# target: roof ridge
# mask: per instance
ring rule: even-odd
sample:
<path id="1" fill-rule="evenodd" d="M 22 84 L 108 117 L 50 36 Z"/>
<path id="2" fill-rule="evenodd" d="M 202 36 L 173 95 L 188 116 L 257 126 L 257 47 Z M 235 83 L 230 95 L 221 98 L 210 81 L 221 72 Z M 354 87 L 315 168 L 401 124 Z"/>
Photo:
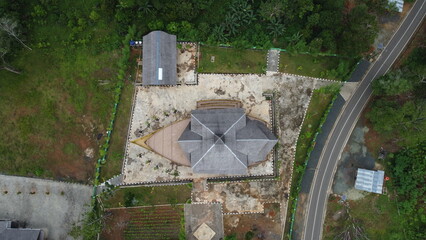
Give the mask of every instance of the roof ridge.
<path id="1" fill-rule="evenodd" d="M 225 144 L 224 143 L 225 146 L 237 160 L 245 167 L 247 167 L 248 164 L 246 165 L 242 162 L 230 148 Z"/>
<path id="2" fill-rule="evenodd" d="M 236 139 L 236 141 L 275 141 L 277 140 L 269 139 Z"/>
<path id="3" fill-rule="evenodd" d="M 223 134 L 223 135 L 227 134 L 230 130 L 231 129 L 245 116 L 247 115 L 244 113 L 243 113 L 240 118 L 233 123 Z"/>
<path id="4" fill-rule="evenodd" d="M 196 117 L 192 114 L 191 113 L 191 117 L 192 117 L 205 128 L 214 135 L 216 135 L 213 131 L 206 126 L 204 125 L 206 124 L 204 124 Z"/>

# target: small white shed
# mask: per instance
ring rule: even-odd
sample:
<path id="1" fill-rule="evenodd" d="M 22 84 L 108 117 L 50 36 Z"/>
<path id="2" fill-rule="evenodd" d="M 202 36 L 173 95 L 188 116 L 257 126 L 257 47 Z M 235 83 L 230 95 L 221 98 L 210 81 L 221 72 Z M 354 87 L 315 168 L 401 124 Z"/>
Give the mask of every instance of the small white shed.
<path id="1" fill-rule="evenodd" d="M 357 175 L 355 183 L 355 189 L 381 194 L 382 194 L 383 189 L 384 175 L 384 171 L 378 170 L 378 171 L 363 169 L 359 168 L 357 171 Z"/>

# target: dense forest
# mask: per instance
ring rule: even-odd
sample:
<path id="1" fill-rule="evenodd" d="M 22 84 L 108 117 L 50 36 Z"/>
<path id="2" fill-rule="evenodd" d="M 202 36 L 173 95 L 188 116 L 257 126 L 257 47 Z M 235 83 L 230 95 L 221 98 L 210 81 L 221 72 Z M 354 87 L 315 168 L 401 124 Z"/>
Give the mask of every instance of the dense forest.
<path id="1" fill-rule="evenodd" d="M 412 146 L 422 141 L 426 140 L 426 84 L 423 82 L 426 75 L 426 48 L 416 48 L 401 68 L 394 70 L 383 76 L 373 82 L 373 90 L 376 97 L 371 110 L 368 116 L 374 127 L 380 134 L 392 139 L 400 146 Z"/>
<path id="2" fill-rule="evenodd" d="M 391 71 L 373 82 L 373 90 L 375 95 L 370 111 L 367 115 L 374 128 L 386 141 L 403 148 L 395 153 L 390 153 L 386 159 L 387 173 L 391 176 L 390 189 L 398 194 L 398 204 L 403 220 L 404 233 L 400 233 L 394 239 L 425 239 L 426 217 L 425 207 L 426 197 L 426 180 L 425 176 L 426 170 L 426 84 L 424 80 L 426 75 L 426 48 L 420 47 L 415 49 L 401 67 Z"/>
<path id="3" fill-rule="evenodd" d="M 20 0 L 16 1 L 1 1 L 0 6 L 0 15 L 2 19 L 2 29 L 5 24 L 14 28 L 15 36 L 2 31 L 2 53 L 11 51 L 20 44 L 27 47 L 23 42 L 31 42 L 32 47 L 46 48 L 60 42 L 62 47 L 70 47 L 94 43 L 104 50 L 118 48 L 120 36 L 124 36 L 129 26 L 135 25 L 139 37 L 153 30 L 163 30 L 177 35 L 180 40 L 205 42 L 211 44 L 223 43 L 242 48 L 257 47 L 268 48 L 273 46 L 286 48 L 294 51 L 327 52 L 355 56 L 368 51 L 377 31 L 376 15 L 386 11 L 387 0 L 305 0 L 299 1 L 277 0 L 256 1 L 236 0 L 179 0 L 175 1 L 143 0 L 139 1 L 133 0 L 100 0 L 69 2 L 54 0 Z M 111 33 L 111 28 L 115 34 L 104 34 Z M 12 41 L 17 39 L 19 44 Z"/>

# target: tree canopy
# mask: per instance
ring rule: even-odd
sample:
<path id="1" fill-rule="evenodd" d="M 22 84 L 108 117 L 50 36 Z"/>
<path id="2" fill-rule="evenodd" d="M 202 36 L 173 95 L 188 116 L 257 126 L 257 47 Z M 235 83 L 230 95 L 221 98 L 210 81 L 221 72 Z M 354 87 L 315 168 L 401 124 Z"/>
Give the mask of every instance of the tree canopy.
<path id="1" fill-rule="evenodd" d="M 233 45 L 248 47 L 256 46 L 268 48 L 274 45 L 280 47 L 294 47 L 298 51 L 325 51 L 353 56 L 357 56 L 362 53 L 368 51 L 377 32 L 376 13 L 377 9 L 384 9 L 387 1 L 367 1 L 357 0 L 348 5 L 344 0 L 306 0 L 300 1 L 278 0 L 253 1 L 237 0 L 226 1 L 222 0 L 183 0 L 162 2 L 155 0 L 136 1 L 132 0 L 122 0 L 117 4 L 115 16 L 123 32 L 129 24 L 136 24 L 142 36 L 152 30 L 165 30 L 175 34 L 182 40 L 197 41 L 202 41 L 210 43 L 229 43 Z M 290 37 L 299 33 L 300 38 L 293 42 Z"/>
<path id="2" fill-rule="evenodd" d="M 426 170 L 426 141 L 422 141 L 416 146 L 406 148 L 390 157 L 390 166 L 393 186 L 399 196 L 399 204 L 401 212 L 404 216 L 404 220 L 402 224 L 405 226 L 407 236 L 407 239 L 426 239 L 426 232 L 423 230 L 426 229 L 426 214 L 425 210 L 426 206 L 426 180 L 425 176 Z"/>
<path id="3" fill-rule="evenodd" d="M 408 58 L 403 66 L 399 69 L 394 70 L 373 81 L 372 86 L 375 95 L 393 96 L 410 92 L 423 85 L 424 85 L 424 80 L 426 76 L 426 48 L 416 48 Z"/>
<path id="4" fill-rule="evenodd" d="M 398 141 L 402 145 L 412 145 L 426 139 L 426 101 L 422 100 L 408 101 L 402 104 L 392 101 L 381 99 L 374 102 L 371 110 L 367 116 L 372 123 L 376 131 L 386 135 L 390 135 Z"/>
<path id="5" fill-rule="evenodd" d="M 373 81 L 372 86 L 373 90 L 376 95 L 383 95 L 392 96 L 402 94 L 413 90 L 415 85 L 411 78 L 407 76 L 404 72 L 400 70 L 396 70 L 389 73 Z"/>
<path id="6" fill-rule="evenodd" d="M 426 83 L 424 80 L 426 65 L 425 57 L 426 53 L 426 48 L 416 48 L 410 55 L 401 67 L 373 81 L 372 85 L 373 91 L 376 97 L 371 107 L 371 111 L 367 115 L 375 130 L 389 138 L 393 138 L 398 142 L 400 146 L 412 146 L 426 139 Z"/>

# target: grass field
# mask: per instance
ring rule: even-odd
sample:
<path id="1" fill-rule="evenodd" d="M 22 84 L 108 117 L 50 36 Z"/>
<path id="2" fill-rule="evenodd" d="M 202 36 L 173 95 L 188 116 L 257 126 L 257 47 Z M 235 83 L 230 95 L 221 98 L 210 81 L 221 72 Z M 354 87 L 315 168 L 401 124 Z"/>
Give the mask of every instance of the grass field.
<path id="1" fill-rule="evenodd" d="M 111 141 L 107 156 L 106 164 L 102 167 L 101 178 L 105 181 L 121 173 L 121 168 L 123 163 L 124 153 L 124 149 L 126 142 L 127 133 L 128 129 L 130 113 L 133 99 L 132 99 L 134 91 L 134 85 L 132 81 L 126 81 L 121 94 L 120 102 L 117 113 L 113 131 L 111 135 Z"/>
<path id="2" fill-rule="evenodd" d="M 334 80 L 346 80 L 346 79 L 354 67 L 356 63 L 356 59 L 328 56 L 314 56 L 306 54 L 291 55 L 285 52 L 280 52 L 280 64 L 279 68 L 280 72 L 282 72 L 313 77 L 333 79 Z"/>
<path id="3" fill-rule="evenodd" d="M 105 18 L 89 16 L 98 5 L 98 1 L 47 3 L 32 1 L 25 4 L 26 10 L 25 24 L 29 27 L 25 33 L 25 41 L 33 50 L 19 49 L 8 59 L 10 65 L 23 73 L 20 75 L 11 73 L 4 70 L 0 71 L 0 126 L 3 136 L 0 140 L 0 172 L 8 174 L 54 178 L 64 180 L 87 182 L 93 178 L 94 168 L 102 138 L 98 139 L 101 134 L 104 136 L 113 105 L 113 93 L 117 80 L 117 61 L 119 57 L 119 36 L 115 31 L 115 26 Z M 55 8 L 46 15 L 45 8 Z M 85 157 L 85 150 L 91 153 L 92 157 Z"/>
<path id="4" fill-rule="evenodd" d="M 51 51 L 43 49 L 22 52 L 13 64 L 23 71 L 23 75 L 18 75 L 3 71 L 0 72 L 0 104 L 1 108 L 0 119 L 3 136 L 0 140 L 0 168 L 3 173 L 77 180 L 85 181 L 93 175 L 94 159 L 84 159 L 84 150 L 91 147 L 96 154 L 98 150 L 96 137 L 98 133 L 103 133 L 112 107 L 112 92 L 116 70 L 114 53 L 110 52 L 92 54 L 85 47 L 80 49 L 75 49 L 72 53 L 64 49 Z M 97 83 L 101 79 L 108 79 L 112 82 L 102 86 Z"/>
<path id="5" fill-rule="evenodd" d="M 267 51 L 259 50 L 243 50 L 231 48 L 226 48 L 207 46 L 202 45 L 200 49 L 200 58 L 199 63 L 198 72 L 203 73 L 265 73 L 266 69 L 266 59 Z M 211 59 L 214 55 L 214 62 L 211 61 Z"/>
<path id="6" fill-rule="evenodd" d="M 109 208 L 113 207 L 132 206 L 143 206 L 150 205 L 169 204 L 186 203 L 191 197 L 191 192 L 192 186 L 188 184 L 171 186 L 151 187 L 133 187 L 121 188 L 115 191 L 112 197 L 107 198 L 103 202 L 105 207 Z"/>
<path id="7" fill-rule="evenodd" d="M 386 195 L 369 194 L 365 198 L 355 201 L 349 201 L 349 216 L 346 212 L 346 207 L 345 207 L 337 202 L 337 198 L 330 197 L 327 208 L 327 213 L 323 232 L 324 236 L 324 239 L 335 239 L 335 237 L 342 232 L 349 226 L 354 223 L 364 229 L 366 236 L 370 239 L 384 240 L 389 239 L 404 239 L 404 231 L 400 222 L 402 221 L 401 216 L 399 216 L 395 200 L 392 196 Z M 343 212 L 340 217 L 336 220 L 337 216 L 336 214 L 340 209 Z"/>

